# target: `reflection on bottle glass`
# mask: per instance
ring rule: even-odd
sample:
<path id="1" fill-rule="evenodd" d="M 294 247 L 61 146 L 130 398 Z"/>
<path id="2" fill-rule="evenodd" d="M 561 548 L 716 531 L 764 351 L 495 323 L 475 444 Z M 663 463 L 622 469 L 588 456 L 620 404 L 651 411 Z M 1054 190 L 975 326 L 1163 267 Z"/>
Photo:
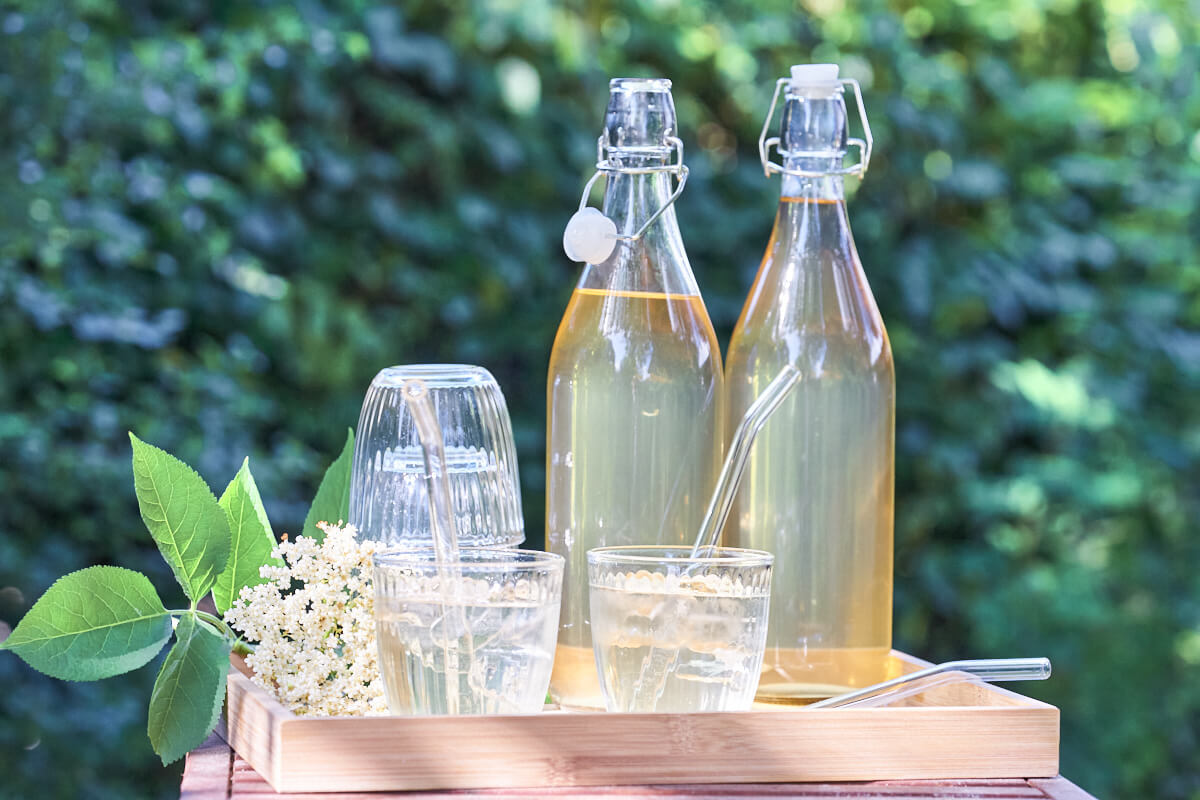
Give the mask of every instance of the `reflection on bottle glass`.
<path id="1" fill-rule="evenodd" d="M 882 680 L 891 646 L 895 380 L 890 344 L 851 237 L 841 176 L 827 174 L 820 177 L 783 176 L 783 196 L 763 261 L 731 340 L 726 371 L 730 420 L 737 420 L 786 363 L 800 369 L 802 379 L 765 426 L 753 451 L 726 533 L 726 545 L 767 550 L 776 554 L 767 648 L 757 699 L 779 702 L 808 702 Z M 787 91 L 781 147 L 789 169 L 831 173 L 840 167 L 845 153 L 845 107 L 839 86 L 835 92 Z"/>

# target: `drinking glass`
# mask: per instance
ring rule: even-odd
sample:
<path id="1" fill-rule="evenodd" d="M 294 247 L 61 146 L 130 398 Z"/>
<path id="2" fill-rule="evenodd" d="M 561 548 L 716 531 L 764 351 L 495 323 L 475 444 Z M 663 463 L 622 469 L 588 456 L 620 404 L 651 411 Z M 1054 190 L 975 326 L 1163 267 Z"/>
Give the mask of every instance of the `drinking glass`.
<path id="1" fill-rule="evenodd" d="M 594 655 L 608 711 L 677 713 L 746 710 L 751 707 L 759 679 L 765 646 L 773 555 L 764 551 L 724 547 L 707 548 L 693 558 L 691 546 L 600 547 L 588 551 L 590 617 Z"/>
<path id="2" fill-rule="evenodd" d="M 556 639 L 564 562 L 561 556 L 532 550 L 474 548 L 462 551 L 459 561 L 439 561 L 432 548 L 385 551 L 374 556 L 375 611 L 380 668 L 391 713 L 407 715 L 454 714 L 515 714 L 541 711 L 548 688 Z"/>
<path id="3" fill-rule="evenodd" d="M 351 478 L 349 522 L 357 528 L 360 540 L 379 541 L 389 546 L 420 546 L 431 542 L 430 508 L 422 446 L 404 395 L 404 382 L 415 377 L 423 381 L 432 401 L 444 441 L 451 500 L 460 545 L 484 547 L 518 546 L 525 538 L 515 446 L 506 402 L 494 377 L 483 367 L 451 364 L 392 366 L 377 373 L 366 394 L 359 419 Z"/>

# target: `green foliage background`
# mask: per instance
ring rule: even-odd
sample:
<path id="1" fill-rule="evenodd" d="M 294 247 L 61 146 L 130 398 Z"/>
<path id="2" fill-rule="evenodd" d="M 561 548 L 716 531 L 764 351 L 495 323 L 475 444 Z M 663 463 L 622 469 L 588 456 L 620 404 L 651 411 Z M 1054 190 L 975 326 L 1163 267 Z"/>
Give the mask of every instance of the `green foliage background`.
<path id="1" fill-rule="evenodd" d="M 484 364 L 500 378 L 515 418 L 530 543 L 541 543 L 545 369 L 553 333 L 578 270 L 561 255 L 560 232 L 590 171 L 610 75 L 671 76 L 693 176 L 677 209 L 694 267 L 722 339 L 727 339 L 770 229 L 778 185 L 761 177 L 754 143 L 774 80 L 794 61 L 836 61 L 863 83 L 877 142 L 870 175 L 850 201 L 858 245 L 892 337 L 899 372 L 896 645 L 929 658 L 1049 655 L 1054 679 L 1023 690 L 1063 707 L 1063 771 L 1102 797 L 1200 798 L 1200 413 L 1200 246 L 1196 245 L 1200 163 L 1197 6 L 1195 0 L 896 0 L 702 3 L 677 0 L 549 3 L 544 0 L 395 4 L 324 0 L 34 0 L 0 5 L 0 618 L 13 623 L 60 573 L 105 562 L 148 571 L 168 594 L 173 585 L 136 515 L 126 429 L 179 455 L 222 487 L 248 453 L 277 531 L 298 531 L 322 468 L 337 451 L 373 373 L 387 364 L 441 360 Z M 145 706 L 155 668 L 98 684 L 60 684 L 0 656 L 0 797 L 171 797 L 178 776 L 159 767 L 145 738 Z"/>

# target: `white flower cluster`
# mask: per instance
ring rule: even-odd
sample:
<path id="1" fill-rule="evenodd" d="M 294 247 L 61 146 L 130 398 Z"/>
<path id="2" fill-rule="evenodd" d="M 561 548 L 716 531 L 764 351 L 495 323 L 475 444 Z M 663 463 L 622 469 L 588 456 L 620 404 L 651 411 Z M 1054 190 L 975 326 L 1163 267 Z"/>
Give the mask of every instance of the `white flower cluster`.
<path id="1" fill-rule="evenodd" d="M 380 544 L 356 541 L 354 528 L 321 523 L 326 538 L 321 542 L 304 536 L 280 543 L 273 552 L 286 566 L 263 566 L 259 574 L 269 582 L 244 588 L 223 619 L 257 644 L 254 652 L 245 659 L 255 672 L 254 680 L 298 715 L 331 716 L 384 714 L 388 711 L 377 659 L 371 559 Z"/>

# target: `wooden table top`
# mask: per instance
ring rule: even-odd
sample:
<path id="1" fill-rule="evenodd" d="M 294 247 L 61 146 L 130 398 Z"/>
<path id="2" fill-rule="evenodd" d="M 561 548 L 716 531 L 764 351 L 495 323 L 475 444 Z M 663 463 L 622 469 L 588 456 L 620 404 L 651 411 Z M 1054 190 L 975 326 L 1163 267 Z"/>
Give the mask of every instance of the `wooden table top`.
<path id="1" fill-rule="evenodd" d="M 926 781 L 884 781 L 868 783 L 616 786 L 562 787 L 517 789 L 461 790 L 442 792 L 279 794 L 214 732 L 204 744 L 188 755 L 181 787 L 181 800 L 383 800 L 388 797 L 409 800 L 432 800 L 436 798 L 573 798 L 599 796 L 618 798 L 659 798 L 684 797 L 690 800 L 762 797 L 801 800 L 839 798 L 859 798 L 863 800 L 924 800 L 928 798 L 947 798 L 987 800 L 1096 800 L 1066 778 Z"/>

